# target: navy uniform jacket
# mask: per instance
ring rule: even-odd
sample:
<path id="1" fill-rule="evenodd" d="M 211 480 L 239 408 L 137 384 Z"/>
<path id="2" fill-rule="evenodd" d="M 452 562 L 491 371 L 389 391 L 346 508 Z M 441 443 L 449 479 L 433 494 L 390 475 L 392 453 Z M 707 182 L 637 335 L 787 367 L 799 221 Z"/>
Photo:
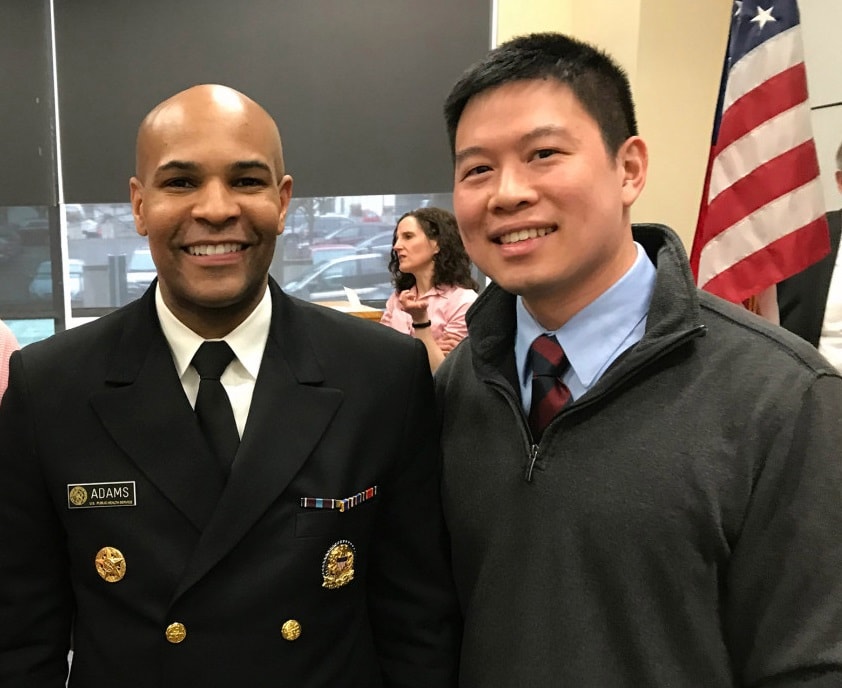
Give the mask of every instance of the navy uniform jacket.
<path id="1" fill-rule="evenodd" d="M 821 334 L 829 288 L 842 234 L 842 209 L 827 213 L 831 248 L 829 254 L 816 263 L 779 284 L 777 290 L 777 294 L 781 325 L 818 347 Z"/>
<path id="2" fill-rule="evenodd" d="M 3 687 L 60 688 L 66 684 L 66 657 L 72 631 L 74 647 L 70 688 L 99 685 L 136 686 L 410 686 L 425 688 L 454 685 L 459 622 L 452 592 L 438 492 L 439 462 L 431 377 L 423 346 L 384 327 L 289 298 L 271 281 L 273 319 L 243 438 L 228 483 L 223 485 L 180 382 L 156 314 L 152 287 L 143 298 L 93 323 L 30 346 L 12 358 L 10 388 L 0 408 L 0 682 Z M 324 587 L 325 559 L 333 546 L 346 540 L 353 547 L 353 579 L 338 587 Z M 302 497 L 343 499 L 376 486 L 377 495 L 345 511 L 301 507 Z M 133 505 L 91 507 L 97 497 Z"/>

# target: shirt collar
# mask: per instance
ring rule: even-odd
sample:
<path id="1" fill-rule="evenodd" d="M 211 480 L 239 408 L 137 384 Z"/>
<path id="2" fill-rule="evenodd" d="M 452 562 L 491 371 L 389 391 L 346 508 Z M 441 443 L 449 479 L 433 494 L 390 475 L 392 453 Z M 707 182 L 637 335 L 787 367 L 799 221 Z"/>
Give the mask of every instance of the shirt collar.
<path id="1" fill-rule="evenodd" d="M 227 342 L 234 352 L 238 360 L 252 378 L 256 379 L 268 337 L 272 312 L 271 295 L 267 287 L 261 300 L 249 316 L 236 328 L 222 339 Z M 183 376 L 199 347 L 205 340 L 182 323 L 172 312 L 165 303 L 161 294 L 160 285 L 156 285 L 155 303 L 162 330 L 171 350 L 179 378 Z"/>
<path id="2" fill-rule="evenodd" d="M 417 284 L 412 286 L 410 291 L 414 291 L 416 298 L 421 298 L 429 296 L 440 296 L 444 298 L 448 298 L 449 294 L 441 285 L 431 287 L 428 291 L 423 294 L 419 294 Z"/>
<path id="3" fill-rule="evenodd" d="M 516 300 L 517 331 L 515 345 L 516 364 L 523 383 L 527 383 L 531 375 L 531 369 L 528 364 L 528 351 L 533 340 L 541 334 L 555 335 L 566 355 L 574 372 L 587 389 L 593 384 L 597 375 L 647 314 L 655 279 L 655 269 L 642 247 L 636 241 L 637 254 L 634 264 L 624 275 L 607 290 L 575 315 L 558 330 L 546 331 L 530 314 L 523 303 L 522 297 L 518 296 Z"/>

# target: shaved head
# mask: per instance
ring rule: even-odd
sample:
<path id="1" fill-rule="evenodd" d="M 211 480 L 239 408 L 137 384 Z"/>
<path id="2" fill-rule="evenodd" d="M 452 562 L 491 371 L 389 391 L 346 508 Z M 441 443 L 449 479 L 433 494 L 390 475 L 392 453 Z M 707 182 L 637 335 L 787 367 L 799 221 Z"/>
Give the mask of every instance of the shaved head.
<path id="1" fill-rule="evenodd" d="M 266 144 L 278 178 L 285 175 L 281 137 L 276 123 L 265 109 L 249 97 L 227 86 L 212 84 L 203 84 L 189 88 L 174 95 L 158 105 L 146 115 L 139 127 L 136 144 L 136 176 L 142 180 L 150 171 L 150 151 L 173 137 L 177 137 L 186 128 L 193 127 L 204 118 L 226 118 L 232 126 L 239 126 L 257 130 L 266 138 Z"/>
<path id="2" fill-rule="evenodd" d="M 268 275 L 278 235 L 282 233 L 293 186 L 292 176 L 285 174 L 280 136 L 273 118 L 256 102 L 227 86 L 199 85 L 178 93 L 155 107 L 144 119 L 137 134 L 136 174 L 129 182 L 133 213 L 138 234 L 147 238 L 158 276 L 158 289 L 165 303 L 181 322 L 204 338 L 222 337 L 240 324 L 261 300 L 268 284 Z"/>

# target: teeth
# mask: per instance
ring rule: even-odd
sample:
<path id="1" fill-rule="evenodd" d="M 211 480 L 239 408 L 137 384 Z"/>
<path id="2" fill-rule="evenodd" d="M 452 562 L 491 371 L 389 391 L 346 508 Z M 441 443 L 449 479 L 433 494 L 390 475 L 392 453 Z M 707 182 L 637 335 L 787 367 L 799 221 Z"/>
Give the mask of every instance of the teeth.
<path id="1" fill-rule="evenodd" d="M 216 255 L 236 252 L 242 250 L 242 245 L 238 243 L 225 243 L 221 244 L 196 245 L 188 247 L 187 251 L 190 255 L 199 256 L 203 256 Z"/>
<path id="2" fill-rule="evenodd" d="M 530 239 L 542 237 L 554 231 L 552 228 L 546 227 L 542 228 L 535 228 L 519 230 L 510 233 L 500 237 L 499 241 L 503 244 L 509 244 Z"/>

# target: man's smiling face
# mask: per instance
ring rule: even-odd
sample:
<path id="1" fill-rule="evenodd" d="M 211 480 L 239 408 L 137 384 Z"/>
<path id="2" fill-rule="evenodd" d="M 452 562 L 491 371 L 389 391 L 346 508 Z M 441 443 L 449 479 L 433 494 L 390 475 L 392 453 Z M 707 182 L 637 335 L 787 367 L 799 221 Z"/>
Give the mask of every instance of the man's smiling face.
<path id="1" fill-rule="evenodd" d="M 475 95 L 465 106 L 456 129 L 455 148 L 454 209 L 467 252 L 481 270 L 508 291 L 521 295 L 534 315 L 544 310 L 542 304 L 567 303 L 574 313 L 602 293 L 630 267 L 637 255 L 630 232 L 629 208 L 640 191 L 645 174 L 645 147 L 636 136 L 625 141 L 615 157 L 608 153 L 598 125 L 567 86 L 550 78 L 510 82 Z"/>
<path id="2" fill-rule="evenodd" d="M 187 90 L 156 109 L 145 121 L 138 137 L 138 175 L 131 180 L 132 202 L 138 233 L 148 237 L 163 299 L 180 320 L 198 332 L 204 321 L 228 323 L 231 329 L 244 320 L 263 296 L 277 236 L 283 231 L 283 219 L 290 200 L 292 179 L 284 175 L 279 135 L 273 121 L 261 108 L 227 88 L 205 86 Z"/>

